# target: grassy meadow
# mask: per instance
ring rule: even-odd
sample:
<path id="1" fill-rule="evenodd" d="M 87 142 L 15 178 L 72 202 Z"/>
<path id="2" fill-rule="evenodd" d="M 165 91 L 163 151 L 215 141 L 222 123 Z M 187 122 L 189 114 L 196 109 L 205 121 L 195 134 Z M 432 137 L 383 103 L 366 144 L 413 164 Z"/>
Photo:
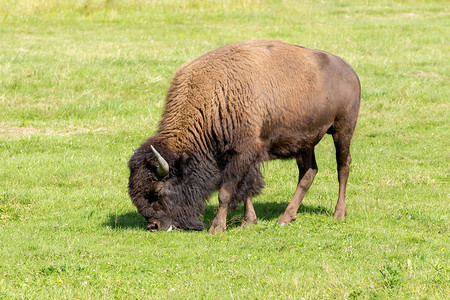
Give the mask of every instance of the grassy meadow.
<path id="1" fill-rule="evenodd" d="M 206 0 L 91 0 L 58 1 L 54 0 L 5 0 L 0 2 L 0 299 L 167 299 L 447 299 L 450 292 L 450 262 L 449 140 L 450 13 L 448 1 L 377 1 L 329 0 L 282 1 L 246 0 L 228 1 Z M 138 215 L 127 194 L 128 162 L 134 148 L 156 131 L 171 76 L 178 67 L 205 52 L 230 42 L 258 38 L 272 38 L 327 51 L 342 57 L 354 67 L 362 83 L 362 101 L 360 117 L 352 145 L 353 160 L 347 192 L 347 218 L 342 223 L 331 218 L 339 194 L 332 139 L 327 135 L 316 149 L 319 172 L 299 211 L 296 221 L 283 228 L 274 224 L 287 205 L 297 184 L 297 169 L 294 160 L 268 162 L 264 167 L 266 189 L 254 201 L 259 224 L 241 230 L 242 207 L 228 217 L 228 232 L 211 236 L 204 232 L 148 232 L 143 218 Z M 218 206 L 218 200 L 213 196 L 203 217 L 205 223 L 210 225 Z"/>

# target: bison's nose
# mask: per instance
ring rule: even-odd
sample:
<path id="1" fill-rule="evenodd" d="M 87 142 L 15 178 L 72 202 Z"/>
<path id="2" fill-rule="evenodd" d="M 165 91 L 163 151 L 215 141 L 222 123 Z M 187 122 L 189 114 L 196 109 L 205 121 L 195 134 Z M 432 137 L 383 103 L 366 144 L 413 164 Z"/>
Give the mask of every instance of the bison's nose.
<path id="1" fill-rule="evenodd" d="M 160 229 L 158 224 L 155 222 L 149 222 L 147 228 L 147 230 L 152 231 L 158 231 Z"/>

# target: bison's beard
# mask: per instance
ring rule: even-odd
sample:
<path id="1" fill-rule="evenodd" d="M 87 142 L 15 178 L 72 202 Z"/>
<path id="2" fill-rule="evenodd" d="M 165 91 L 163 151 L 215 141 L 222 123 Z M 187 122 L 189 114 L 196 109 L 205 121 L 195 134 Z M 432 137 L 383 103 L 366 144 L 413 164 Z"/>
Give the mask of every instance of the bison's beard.
<path id="1" fill-rule="evenodd" d="M 201 231 L 205 229 L 206 227 L 201 221 L 194 217 L 191 217 L 187 218 L 183 218 L 179 220 L 173 222 L 175 227 L 181 229 L 190 230 Z"/>

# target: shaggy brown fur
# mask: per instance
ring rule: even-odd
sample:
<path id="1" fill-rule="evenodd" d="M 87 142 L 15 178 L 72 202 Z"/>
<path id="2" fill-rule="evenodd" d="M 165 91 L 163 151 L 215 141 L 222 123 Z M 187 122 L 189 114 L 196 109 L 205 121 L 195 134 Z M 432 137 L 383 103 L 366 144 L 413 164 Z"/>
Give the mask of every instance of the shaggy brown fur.
<path id="1" fill-rule="evenodd" d="M 219 189 L 219 210 L 209 232 L 220 232 L 226 229 L 226 211 L 245 200 L 245 224 L 256 224 L 256 217 L 250 200 L 253 195 L 259 194 L 264 185 L 259 168 L 261 162 L 278 158 L 296 158 L 299 168 L 299 184 L 290 203 L 278 222 L 285 225 L 295 219 L 297 210 L 317 171 L 313 148 L 326 133 L 332 134 L 335 143 L 339 185 L 339 197 L 335 212 L 335 218 L 343 219 L 346 213 L 344 197 L 350 162 L 350 142 L 357 120 L 360 103 L 360 85 L 358 77 L 351 67 L 341 59 L 323 51 L 313 50 L 273 40 L 257 40 L 230 44 L 207 53 L 180 68 L 173 78 L 167 96 L 165 109 L 158 132 L 141 145 L 129 162 L 130 172 L 129 193 L 140 214 L 146 218 L 151 229 L 163 229 L 173 226 L 188 229 L 202 229 L 203 225 L 198 219 L 204 208 L 204 203 L 215 190 Z M 169 175 L 159 179 L 156 174 L 157 163 L 149 145 L 154 146 L 170 165 Z"/>

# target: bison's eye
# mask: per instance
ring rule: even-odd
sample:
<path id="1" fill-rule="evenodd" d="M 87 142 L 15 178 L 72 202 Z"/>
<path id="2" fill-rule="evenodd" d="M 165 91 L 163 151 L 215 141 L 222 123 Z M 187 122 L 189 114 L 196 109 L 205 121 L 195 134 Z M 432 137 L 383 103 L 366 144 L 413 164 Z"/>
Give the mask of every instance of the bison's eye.
<path id="1" fill-rule="evenodd" d="M 160 229 L 158 224 L 156 222 L 152 222 L 148 224 L 147 229 L 147 230 L 154 231 L 158 231 Z"/>

